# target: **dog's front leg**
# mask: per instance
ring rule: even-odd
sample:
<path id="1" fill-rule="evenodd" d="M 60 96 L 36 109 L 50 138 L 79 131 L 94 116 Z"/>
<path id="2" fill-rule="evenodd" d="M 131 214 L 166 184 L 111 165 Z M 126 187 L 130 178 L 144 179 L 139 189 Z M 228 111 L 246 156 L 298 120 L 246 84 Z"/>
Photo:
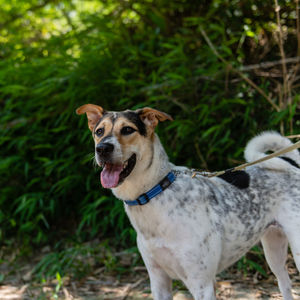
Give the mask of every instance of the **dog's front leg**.
<path id="1" fill-rule="evenodd" d="M 186 285 L 192 294 L 195 300 L 216 300 L 214 285 L 214 281 L 210 282 L 195 280 L 194 279 L 187 282 L 186 281 Z"/>
<path id="2" fill-rule="evenodd" d="M 150 267 L 146 264 L 148 272 L 150 279 L 151 289 L 152 295 L 154 300 L 171 300 L 173 299 L 172 294 L 172 281 L 168 275 L 159 267 L 154 267 L 152 266 Z"/>
<path id="3" fill-rule="evenodd" d="M 151 256 L 143 246 L 141 242 L 140 243 L 138 238 L 138 247 L 142 256 L 143 260 L 145 264 L 150 278 L 150 282 L 152 295 L 154 300 L 171 300 L 173 299 L 172 294 L 172 281 L 171 279 L 163 269 L 155 262 Z"/>

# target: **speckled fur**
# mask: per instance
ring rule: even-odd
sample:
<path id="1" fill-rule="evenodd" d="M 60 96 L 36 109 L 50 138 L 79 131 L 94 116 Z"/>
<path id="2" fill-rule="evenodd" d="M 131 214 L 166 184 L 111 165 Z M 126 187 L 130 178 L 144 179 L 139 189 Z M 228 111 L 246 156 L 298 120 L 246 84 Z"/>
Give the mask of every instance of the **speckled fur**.
<path id="1" fill-rule="evenodd" d="M 122 184 L 112 189 L 113 193 L 121 200 L 133 200 L 153 187 L 172 170 L 176 173 L 176 179 L 167 189 L 143 206 L 124 206 L 129 218 L 137 233 L 137 243 L 150 277 L 152 294 L 155 300 L 172 300 L 171 280 L 176 278 L 183 281 L 196 300 L 215 300 L 214 282 L 216 274 L 235 262 L 261 239 L 267 260 L 278 280 L 278 284 L 284 300 L 292 300 L 290 281 L 285 267 L 288 241 L 299 271 L 300 264 L 300 169 L 279 158 L 275 158 L 260 164 L 247 168 L 250 179 L 249 187 L 241 189 L 217 177 L 211 178 L 199 176 L 192 178 L 192 172 L 184 167 L 175 166 L 170 163 L 158 137 L 153 130 L 163 115 L 155 116 L 158 112 L 147 108 L 142 119 L 146 127 L 145 134 L 136 135 L 132 140 L 139 143 L 132 145 L 127 145 L 125 153 L 120 145 L 118 160 L 124 161 L 130 155 L 128 148 L 136 154 L 138 158 L 135 168 Z M 245 151 L 247 160 L 255 160 L 265 155 L 268 150 L 276 151 L 290 144 L 289 140 L 273 132 L 266 132 L 250 141 Z M 89 130 L 93 130 L 98 126 L 96 114 L 102 118 L 103 108 L 92 105 L 87 105 L 78 109 L 79 113 L 90 112 L 89 121 Z M 299 166 L 300 160 L 299 151 L 285 154 L 288 158 L 293 159 Z M 138 110 L 138 115 L 144 114 L 143 110 Z"/>
<path id="2" fill-rule="evenodd" d="M 300 236 L 298 232 L 300 228 L 300 170 L 284 161 L 278 163 L 283 164 L 283 168 L 272 170 L 272 160 L 262 166 L 258 165 L 251 167 L 246 170 L 250 177 L 250 186 L 246 189 L 240 189 L 218 178 L 208 178 L 200 176 L 193 178 L 187 168 L 171 166 L 170 169 L 177 171 L 177 177 L 174 183 L 165 191 L 153 199 L 147 205 L 139 207 L 125 207 L 133 226 L 138 234 L 138 245 L 143 257 L 150 276 L 154 299 L 172 299 L 169 287 L 170 278 L 181 279 L 186 285 L 196 299 L 216 299 L 213 287 L 216 274 L 235 262 L 243 255 L 265 235 L 272 231 L 276 234 L 289 235 L 290 227 L 294 228 L 291 237 L 300 240 Z M 289 280 L 286 280 L 281 288 L 285 300 L 293 299 L 290 290 Z M 294 247 L 295 257 L 299 269 L 300 263 L 299 257 L 300 245 L 298 241 Z M 286 254 L 270 253 L 277 249 L 270 249 L 268 256 L 283 256 L 278 265 L 284 264 Z M 276 275 L 280 277 L 286 277 L 286 271 L 284 267 Z M 161 148 L 160 144 L 156 144 L 155 148 Z"/>

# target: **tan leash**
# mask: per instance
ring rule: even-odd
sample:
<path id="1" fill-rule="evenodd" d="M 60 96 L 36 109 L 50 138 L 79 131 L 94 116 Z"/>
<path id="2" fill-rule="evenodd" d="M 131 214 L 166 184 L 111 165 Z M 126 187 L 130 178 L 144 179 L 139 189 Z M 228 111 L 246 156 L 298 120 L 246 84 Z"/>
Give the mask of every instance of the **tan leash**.
<path id="1" fill-rule="evenodd" d="M 197 170 L 194 169 L 193 172 L 192 176 L 193 178 L 199 175 L 207 177 L 214 177 L 222 175 L 229 172 L 233 172 L 245 169 L 246 167 L 254 165 L 264 161 L 266 161 L 272 158 L 277 157 L 293 150 L 300 148 L 300 141 L 299 141 L 294 144 L 290 146 L 266 156 L 260 159 L 247 163 L 238 166 L 225 170 L 214 172 L 208 172 Z M 296 135 L 292 137 L 300 137 L 300 135 Z"/>
<path id="2" fill-rule="evenodd" d="M 286 136 L 286 138 L 292 139 L 296 138 L 300 138 L 300 134 L 296 135 L 294 135 Z"/>

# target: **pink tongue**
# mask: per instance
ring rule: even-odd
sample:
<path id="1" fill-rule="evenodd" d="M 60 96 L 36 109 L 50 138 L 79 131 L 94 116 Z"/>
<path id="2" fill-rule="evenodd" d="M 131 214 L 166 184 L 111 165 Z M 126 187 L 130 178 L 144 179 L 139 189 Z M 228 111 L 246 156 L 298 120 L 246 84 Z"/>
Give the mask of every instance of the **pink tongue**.
<path id="1" fill-rule="evenodd" d="M 119 182 L 119 176 L 123 168 L 122 169 L 122 165 L 115 165 L 107 163 L 106 163 L 104 168 L 101 173 L 101 183 L 104 188 L 113 188 L 117 186 Z"/>

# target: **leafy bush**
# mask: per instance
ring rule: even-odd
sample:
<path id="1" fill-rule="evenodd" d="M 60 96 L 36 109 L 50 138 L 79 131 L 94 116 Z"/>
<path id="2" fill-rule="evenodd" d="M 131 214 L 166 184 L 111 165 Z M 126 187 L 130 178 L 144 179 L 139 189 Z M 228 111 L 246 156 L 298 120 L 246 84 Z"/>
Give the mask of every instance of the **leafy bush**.
<path id="1" fill-rule="evenodd" d="M 295 3 L 287 0 L 281 2 L 281 27 L 276 22 L 275 8 L 272 1 L 180 1 L 77 1 L 25 0 L 1 6 L 0 90 L 1 124 L 0 180 L 1 186 L 0 203 L 1 241 L 7 243 L 16 239 L 22 243 L 41 245 L 77 233 L 78 238 L 85 240 L 95 236 L 104 237 L 114 236 L 117 243 L 127 246 L 132 245 L 135 236 L 124 213 L 122 203 L 114 198 L 109 191 L 100 188 L 98 171 L 93 166 L 93 143 L 84 117 L 75 116 L 75 109 L 85 103 L 95 103 L 112 110 L 151 106 L 171 114 L 176 121 L 158 126 L 158 132 L 172 161 L 179 164 L 214 170 L 235 165 L 243 160 L 243 149 L 248 139 L 262 130 L 274 129 L 287 134 L 299 133 L 299 104 L 298 63 L 288 64 L 288 75 L 282 71 L 282 64 L 276 62 L 282 58 L 278 45 L 284 43 L 286 57 L 295 57 L 299 51 L 295 32 L 296 10 Z M 276 61 L 271 67 L 242 68 L 263 61 Z M 284 36 L 277 34 L 280 27 Z"/>

